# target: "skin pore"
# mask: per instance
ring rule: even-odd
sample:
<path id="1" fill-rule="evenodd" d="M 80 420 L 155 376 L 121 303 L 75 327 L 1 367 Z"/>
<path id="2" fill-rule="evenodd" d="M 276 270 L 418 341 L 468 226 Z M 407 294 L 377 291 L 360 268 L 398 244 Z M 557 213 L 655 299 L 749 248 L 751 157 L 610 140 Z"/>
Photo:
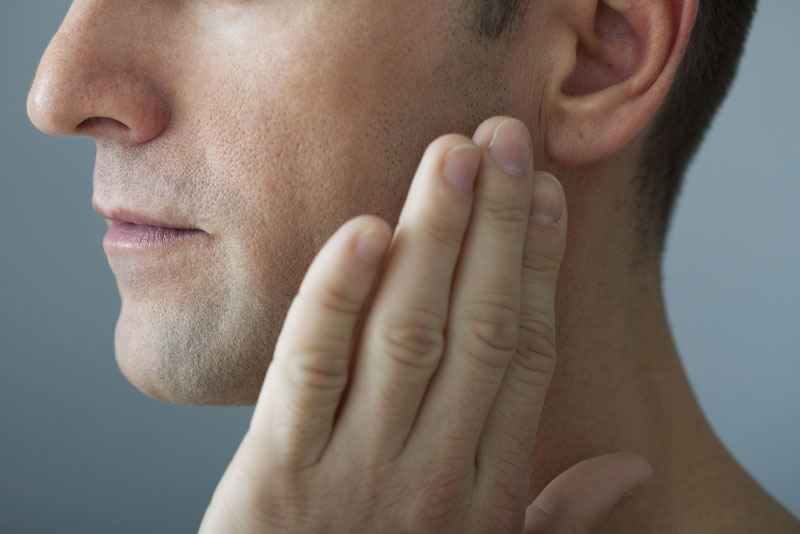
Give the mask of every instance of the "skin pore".
<path id="1" fill-rule="evenodd" d="M 710 429 L 684 376 L 667 323 L 656 262 L 631 262 L 636 253 L 632 180 L 644 131 L 621 149 L 578 167 L 551 156 L 560 152 L 544 134 L 550 115 L 547 81 L 564 70 L 553 65 L 549 2 L 536 2 L 515 36 L 489 41 L 475 34 L 472 1 L 182 1 L 76 0 L 42 60 L 28 103 L 31 120 L 46 133 L 93 136 L 97 144 L 93 204 L 98 211 L 132 210 L 208 233 L 184 255 L 150 254 L 146 259 L 118 252 L 108 256 L 123 301 L 115 336 L 116 359 L 124 375 L 145 394 L 165 401 L 190 404 L 242 405 L 255 403 L 283 318 L 309 263 L 327 238 L 347 220 L 364 212 L 379 215 L 394 227 L 422 151 L 431 140 L 447 132 L 471 133 L 484 118 L 504 113 L 524 120 L 532 132 L 535 166 L 555 174 L 564 186 L 570 213 L 568 245 L 559 280 L 556 307 L 559 361 L 539 427 L 529 501 L 556 475 L 583 458 L 617 450 L 641 453 L 654 467 L 653 485 L 615 514 L 604 532 L 693 532 L 701 520 L 709 532 L 745 532 L 771 525 L 774 532 L 787 531 L 797 523 L 738 466 Z"/>

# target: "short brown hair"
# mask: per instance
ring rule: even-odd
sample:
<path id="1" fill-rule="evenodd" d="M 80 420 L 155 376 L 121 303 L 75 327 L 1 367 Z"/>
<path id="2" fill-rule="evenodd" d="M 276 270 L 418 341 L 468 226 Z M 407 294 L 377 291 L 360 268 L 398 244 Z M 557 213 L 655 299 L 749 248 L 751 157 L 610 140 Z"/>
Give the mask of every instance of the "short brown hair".
<path id="1" fill-rule="evenodd" d="M 758 0 L 699 0 L 695 25 L 684 57 L 671 87 L 661 107 L 654 118 L 640 157 L 639 173 L 635 179 L 638 215 L 637 225 L 642 255 L 660 261 L 676 200 L 680 191 L 686 169 L 694 156 L 718 108 L 726 96 L 737 70 Z M 530 0 L 479 0 L 477 28 L 482 36 L 493 39 L 512 31 L 524 14 Z"/>

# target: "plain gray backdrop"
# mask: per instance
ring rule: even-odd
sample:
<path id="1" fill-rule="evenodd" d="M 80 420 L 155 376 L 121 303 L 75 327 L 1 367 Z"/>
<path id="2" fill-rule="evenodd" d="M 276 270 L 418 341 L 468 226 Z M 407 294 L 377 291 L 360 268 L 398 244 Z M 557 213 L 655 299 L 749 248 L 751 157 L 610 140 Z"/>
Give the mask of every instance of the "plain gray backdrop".
<path id="1" fill-rule="evenodd" d="M 68 0 L 3 1 L 0 14 L 0 236 L 0 532 L 127 532 L 195 532 L 212 493 L 245 431 L 253 408 L 186 407 L 155 401 L 138 392 L 121 376 L 113 356 L 113 332 L 120 301 L 100 243 L 107 226 L 90 206 L 94 145 L 89 138 L 51 138 L 35 130 L 26 117 L 25 100 L 41 54 L 69 7 Z M 800 516 L 800 389 L 797 384 L 800 373 L 800 241 L 800 175 L 796 161 L 800 139 L 800 35 L 800 3 L 796 0 L 762 0 L 739 76 L 687 178 L 670 237 L 664 272 L 669 316 L 690 381 L 715 431 L 743 466 L 796 516 Z"/>

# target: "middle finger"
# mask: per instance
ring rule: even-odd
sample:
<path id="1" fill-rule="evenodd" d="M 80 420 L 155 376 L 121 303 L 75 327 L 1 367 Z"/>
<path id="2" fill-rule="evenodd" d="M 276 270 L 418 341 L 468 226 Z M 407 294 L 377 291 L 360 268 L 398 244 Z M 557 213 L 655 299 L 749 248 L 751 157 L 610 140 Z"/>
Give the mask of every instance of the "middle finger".
<path id="1" fill-rule="evenodd" d="M 413 424 L 429 381 L 440 361 L 443 350 L 452 279 L 473 204 L 473 185 L 481 156 L 480 150 L 471 139 L 461 135 L 451 134 L 440 137 L 429 146 L 421 161 L 399 220 L 378 289 L 364 326 L 349 387 L 342 402 L 343 411 L 334 431 L 333 446 L 346 455 L 358 450 L 359 461 L 369 464 L 382 464 L 391 460 L 401 451 Z M 448 175 L 456 183 L 448 183 Z"/>
<path id="2" fill-rule="evenodd" d="M 451 456 L 461 454 L 466 458 L 474 454 L 489 412 L 509 363 L 515 352 L 519 334 L 522 262 L 529 218 L 532 189 L 532 153 L 530 136 L 524 124 L 517 119 L 507 119 L 499 124 L 483 159 L 476 187 L 475 206 L 456 271 L 446 334 L 447 344 L 440 366 L 432 380 L 412 436 L 418 443 L 409 442 L 407 447 L 419 450 L 440 450 Z"/>

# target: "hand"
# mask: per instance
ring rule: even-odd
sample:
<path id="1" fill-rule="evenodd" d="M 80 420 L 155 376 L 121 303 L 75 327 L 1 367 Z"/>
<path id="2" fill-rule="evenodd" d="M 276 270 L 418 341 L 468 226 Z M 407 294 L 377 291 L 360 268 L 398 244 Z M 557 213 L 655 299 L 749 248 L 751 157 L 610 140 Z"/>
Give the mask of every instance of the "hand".
<path id="1" fill-rule="evenodd" d="M 201 532 L 294 533 L 520 533 L 524 525 L 529 532 L 581 532 L 604 520 L 627 489 L 648 480 L 650 466 L 638 456 L 615 454 L 576 465 L 550 483 L 526 512 L 534 441 L 539 417 L 556 361 L 554 303 L 557 275 L 566 244 L 567 215 L 562 187 L 551 176 L 533 171 L 529 133 L 521 122 L 497 116 L 481 124 L 472 139 L 454 133 L 438 138 L 424 153 L 394 234 L 386 222 L 375 216 L 357 216 L 338 229 L 314 259 L 287 314 L 248 432 L 218 485 L 200 528 Z M 384 266 L 362 329 L 357 327 L 383 261 Z M 554 225 L 536 224 L 548 214 L 558 216 Z M 533 200 L 539 215 L 528 216 Z"/>

